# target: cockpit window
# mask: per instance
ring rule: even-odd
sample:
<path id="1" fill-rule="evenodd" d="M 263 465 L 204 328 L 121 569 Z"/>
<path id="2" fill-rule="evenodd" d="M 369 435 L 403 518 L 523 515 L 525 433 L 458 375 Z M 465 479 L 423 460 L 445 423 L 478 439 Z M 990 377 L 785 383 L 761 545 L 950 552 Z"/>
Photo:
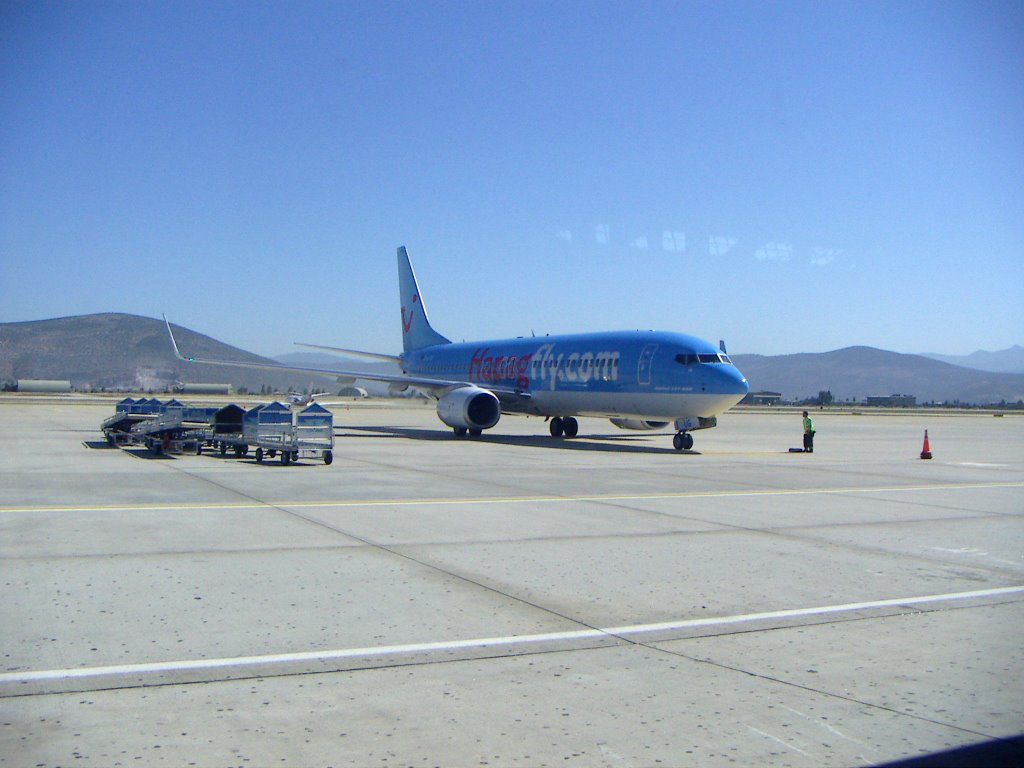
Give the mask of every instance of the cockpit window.
<path id="1" fill-rule="evenodd" d="M 726 354 L 704 353 L 697 354 L 693 353 L 680 353 L 675 356 L 675 362 L 682 365 L 691 366 L 699 363 L 712 364 L 717 364 L 722 363 L 731 364 L 731 361 Z"/>

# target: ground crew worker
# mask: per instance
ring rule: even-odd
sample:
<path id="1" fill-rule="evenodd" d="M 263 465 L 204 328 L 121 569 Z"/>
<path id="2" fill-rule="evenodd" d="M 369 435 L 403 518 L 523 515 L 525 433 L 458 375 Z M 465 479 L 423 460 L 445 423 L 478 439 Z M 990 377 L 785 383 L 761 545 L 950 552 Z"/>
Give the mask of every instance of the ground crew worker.
<path id="1" fill-rule="evenodd" d="M 813 440 L 815 432 L 812 420 L 809 416 L 808 411 L 804 410 L 803 413 L 803 428 L 804 432 L 803 437 L 803 447 L 805 452 L 813 452 Z"/>

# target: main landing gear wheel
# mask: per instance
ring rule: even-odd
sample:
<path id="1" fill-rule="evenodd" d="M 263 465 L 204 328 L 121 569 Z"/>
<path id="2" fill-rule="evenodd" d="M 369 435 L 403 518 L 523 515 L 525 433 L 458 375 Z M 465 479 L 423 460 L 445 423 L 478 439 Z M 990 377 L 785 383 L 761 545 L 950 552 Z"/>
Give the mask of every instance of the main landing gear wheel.
<path id="1" fill-rule="evenodd" d="M 467 428 L 463 427 L 453 427 L 453 431 L 456 437 L 465 437 L 467 433 Z"/>
<path id="2" fill-rule="evenodd" d="M 577 436 L 578 432 L 578 423 L 576 419 L 572 417 L 556 417 L 551 418 L 549 425 L 549 430 L 552 437 L 559 437 L 564 435 L 567 438 L 572 438 Z"/>
<path id="3" fill-rule="evenodd" d="M 673 438 L 673 446 L 677 451 L 690 450 L 693 446 L 694 443 L 693 438 L 689 433 L 680 431 L 675 434 Z"/>

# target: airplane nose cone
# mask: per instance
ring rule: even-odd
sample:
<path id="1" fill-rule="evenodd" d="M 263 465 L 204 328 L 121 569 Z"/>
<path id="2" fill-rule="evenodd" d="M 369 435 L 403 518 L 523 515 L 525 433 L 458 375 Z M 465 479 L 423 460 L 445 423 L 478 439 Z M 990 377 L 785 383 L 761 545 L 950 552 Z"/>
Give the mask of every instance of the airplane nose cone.
<path id="1" fill-rule="evenodd" d="M 730 365 L 722 370 L 723 378 L 723 391 L 737 395 L 742 399 L 749 391 L 749 385 L 746 379 L 740 371 L 734 366 Z"/>
<path id="2" fill-rule="evenodd" d="M 731 365 L 706 366 L 713 370 L 713 376 L 708 382 L 707 393 L 716 396 L 709 401 L 710 406 L 709 413 L 702 415 L 711 415 L 723 412 L 740 402 L 745 397 L 749 390 L 749 384 L 740 371 Z"/>

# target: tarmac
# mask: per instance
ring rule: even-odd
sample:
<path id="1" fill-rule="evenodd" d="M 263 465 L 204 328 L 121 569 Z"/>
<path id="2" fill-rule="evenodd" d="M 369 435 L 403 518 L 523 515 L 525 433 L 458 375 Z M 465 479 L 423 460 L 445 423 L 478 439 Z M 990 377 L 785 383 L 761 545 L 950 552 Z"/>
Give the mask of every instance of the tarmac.
<path id="1" fill-rule="evenodd" d="M 624 432 L 601 420 L 581 419 L 579 438 L 554 440 L 541 419 L 506 416 L 481 439 L 455 438 L 428 406 L 376 404 L 334 408 L 337 439 L 332 466 L 305 459 L 294 465 L 206 455 L 153 457 L 146 450 L 107 448 L 98 428 L 115 401 L 4 397 L 0 404 L 5 439 L 0 464 L 0 648 L 0 766 L 727 766 L 937 765 L 958 759 L 1020 765 L 1024 715 L 1024 415 L 815 413 L 815 453 L 788 453 L 802 441 L 800 412 L 730 411 L 713 430 L 696 432 L 693 451 L 673 451 L 670 432 Z M 919 459 L 926 428 L 934 459 Z"/>

